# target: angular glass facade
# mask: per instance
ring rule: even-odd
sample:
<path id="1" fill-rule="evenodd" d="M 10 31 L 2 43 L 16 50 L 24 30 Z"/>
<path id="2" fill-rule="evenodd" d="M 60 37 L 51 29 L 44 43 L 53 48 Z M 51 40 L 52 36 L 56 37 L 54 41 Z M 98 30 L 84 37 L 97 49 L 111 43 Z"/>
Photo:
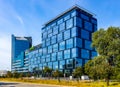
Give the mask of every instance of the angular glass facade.
<path id="1" fill-rule="evenodd" d="M 64 73 L 72 73 L 72 72 L 75 68 L 79 66 L 83 66 L 87 61 L 91 59 L 95 56 L 97 56 L 95 49 L 91 48 L 91 46 L 92 40 L 91 42 L 92 33 L 96 31 L 97 29 L 97 22 L 96 18 L 94 18 L 92 14 L 82 9 L 77 6 L 75 6 L 65 12 L 54 19 L 45 24 L 43 28 L 42 29 L 42 47 L 41 47 L 36 50 L 32 51 L 27 54 L 29 56 L 27 56 L 29 60 L 29 72 L 34 72 L 34 70 L 43 70 L 45 66 L 47 66 L 53 69 L 53 70 L 58 69 Z"/>

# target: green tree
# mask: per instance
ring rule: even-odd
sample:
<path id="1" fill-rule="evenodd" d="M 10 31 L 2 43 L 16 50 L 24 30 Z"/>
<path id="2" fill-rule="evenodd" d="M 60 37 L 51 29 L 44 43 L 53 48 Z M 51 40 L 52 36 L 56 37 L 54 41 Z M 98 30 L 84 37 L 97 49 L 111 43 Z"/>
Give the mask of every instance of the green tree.
<path id="1" fill-rule="evenodd" d="M 13 71 L 13 78 L 19 78 L 20 74 L 19 73 L 15 71 L 14 73 Z"/>
<path id="2" fill-rule="evenodd" d="M 73 76 L 77 78 L 77 81 L 79 81 L 79 79 L 83 74 L 83 68 L 81 67 L 76 67 L 74 71 L 73 72 Z"/>
<path id="3" fill-rule="evenodd" d="M 64 73 L 60 72 L 58 69 L 53 72 L 53 76 L 57 78 L 60 83 L 60 77 L 64 75 L 62 74 Z"/>
<path id="4" fill-rule="evenodd" d="M 7 78 L 11 78 L 13 76 L 11 72 L 12 71 L 8 71 L 6 75 Z"/>
<path id="5" fill-rule="evenodd" d="M 100 64 L 103 63 L 104 65 L 105 66 L 100 65 L 102 66 L 100 67 L 104 74 L 105 74 L 106 78 L 105 78 L 107 82 L 107 85 L 109 85 L 109 80 L 112 74 L 110 73 L 112 72 L 108 72 L 106 68 L 104 69 L 102 69 L 106 66 L 112 69 L 111 70 L 113 69 L 111 67 L 115 66 L 114 65 L 114 59 L 115 61 L 118 55 L 119 57 L 120 53 L 120 28 L 118 27 L 110 27 L 106 30 L 104 29 L 100 29 L 100 30 L 95 32 L 94 34 L 93 32 L 92 41 L 92 47 L 94 47 L 97 51 L 98 53 L 101 58 L 104 58 L 105 62 L 101 61 L 103 62 L 100 62 Z"/>
<path id="6" fill-rule="evenodd" d="M 46 66 L 46 68 L 45 66 L 43 71 L 48 78 L 51 74 L 52 72 L 52 69 Z"/>

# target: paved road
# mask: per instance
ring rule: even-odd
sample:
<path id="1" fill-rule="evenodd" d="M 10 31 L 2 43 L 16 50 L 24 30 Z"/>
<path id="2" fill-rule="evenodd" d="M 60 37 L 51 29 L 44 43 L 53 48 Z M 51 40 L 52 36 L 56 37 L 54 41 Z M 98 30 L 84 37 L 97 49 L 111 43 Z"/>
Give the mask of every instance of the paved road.
<path id="1" fill-rule="evenodd" d="M 33 84 L 23 83 L 11 82 L 0 82 L 0 87 L 68 87 L 66 86 L 59 86 L 47 85 L 41 85 Z"/>

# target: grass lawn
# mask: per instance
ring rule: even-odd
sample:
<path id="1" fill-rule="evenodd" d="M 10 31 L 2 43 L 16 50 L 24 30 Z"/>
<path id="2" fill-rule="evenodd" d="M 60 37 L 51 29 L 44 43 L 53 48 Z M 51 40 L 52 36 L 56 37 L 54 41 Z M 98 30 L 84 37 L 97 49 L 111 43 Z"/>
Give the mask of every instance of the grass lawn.
<path id="1" fill-rule="evenodd" d="M 61 82 L 58 82 L 58 80 L 44 80 L 38 79 L 40 80 L 30 79 L 21 79 L 7 78 L 0 78 L 0 81 L 4 81 L 17 82 L 31 83 L 44 84 L 58 85 L 70 86 L 83 87 L 107 87 L 105 82 L 95 81 L 96 82 L 84 81 L 78 81 L 80 82 L 74 81 L 69 81 L 61 80 Z M 110 86 L 108 87 L 120 87 L 120 82 L 110 82 Z"/>

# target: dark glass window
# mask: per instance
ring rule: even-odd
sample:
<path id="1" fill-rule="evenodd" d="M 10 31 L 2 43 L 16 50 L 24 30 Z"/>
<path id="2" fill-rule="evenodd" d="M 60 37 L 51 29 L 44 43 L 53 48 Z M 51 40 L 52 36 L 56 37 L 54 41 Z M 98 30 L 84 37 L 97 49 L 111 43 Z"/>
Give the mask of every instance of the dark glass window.
<path id="1" fill-rule="evenodd" d="M 92 24 L 89 22 L 85 21 L 84 24 L 84 28 L 89 31 L 92 31 Z"/>
<path id="2" fill-rule="evenodd" d="M 66 62 L 66 67 L 69 68 L 73 68 L 73 59 L 67 59 Z"/>
<path id="3" fill-rule="evenodd" d="M 60 43 L 59 44 L 59 50 L 64 50 L 65 48 L 65 41 L 64 41 Z"/>
<path id="4" fill-rule="evenodd" d="M 53 47 L 53 52 L 59 51 L 58 50 L 58 44 L 54 44 Z"/>
<path id="5" fill-rule="evenodd" d="M 81 19 L 78 17 L 74 17 L 74 26 L 81 27 L 82 27 L 82 19 Z"/>
<path id="6" fill-rule="evenodd" d="M 70 37 L 70 30 L 68 30 L 64 32 L 64 40 L 71 38 Z"/>
<path id="7" fill-rule="evenodd" d="M 57 39 L 56 35 L 54 36 L 52 36 L 51 44 L 52 42 L 52 44 L 56 43 Z"/>
<path id="8" fill-rule="evenodd" d="M 56 57 L 57 57 L 56 53 L 52 53 L 52 61 L 56 61 Z"/>
<path id="9" fill-rule="evenodd" d="M 89 17 L 87 15 L 81 14 L 81 18 L 85 19 L 85 20 L 89 21 Z"/>
<path id="10" fill-rule="evenodd" d="M 46 39 L 46 46 L 49 46 L 50 44 L 50 38 Z"/>
<path id="11" fill-rule="evenodd" d="M 53 62 L 53 68 L 54 70 L 58 69 L 58 62 Z"/>
<path id="12" fill-rule="evenodd" d="M 73 46 L 73 37 L 72 39 L 66 40 L 66 48 L 69 49 L 67 48 L 72 48 Z"/>
<path id="13" fill-rule="evenodd" d="M 52 53 L 52 46 L 48 46 L 48 53 Z"/>
<path id="14" fill-rule="evenodd" d="M 63 52 L 61 51 L 59 52 L 58 53 L 58 57 L 57 55 L 58 59 L 59 60 L 63 59 Z"/>
<path id="15" fill-rule="evenodd" d="M 59 61 L 59 68 L 61 69 L 65 69 L 65 60 L 61 60 L 63 61 Z"/>
<path id="16" fill-rule="evenodd" d="M 58 26 L 54 26 L 53 29 L 53 35 L 58 34 Z"/>
<path id="17" fill-rule="evenodd" d="M 91 45 L 91 41 L 89 41 L 85 40 L 85 48 L 89 50 L 92 50 Z"/>
<path id="18" fill-rule="evenodd" d="M 94 31 L 97 31 L 97 25 L 94 25 Z"/>
<path id="19" fill-rule="evenodd" d="M 89 39 L 90 35 L 89 37 L 89 32 L 85 30 L 81 30 L 81 37 L 85 39 L 86 39 L 90 40 Z"/>
<path id="20" fill-rule="evenodd" d="M 72 28 L 73 26 L 73 19 L 72 18 L 66 21 L 66 29 Z"/>
<path id="21" fill-rule="evenodd" d="M 72 57 L 78 57 L 79 56 L 79 52 L 78 48 L 73 48 L 72 51 Z"/>
<path id="22" fill-rule="evenodd" d="M 59 43 L 61 41 L 63 40 L 63 33 L 62 32 L 59 34 L 58 35 L 57 39 Z"/>
<path id="23" fill-rule="evenodd" d="M 97 20 L 92 18 L 91 21 L 93 24 L 97 24 Z"/>
<path id="24" fill-rule="evenodd" d="M 97 57 L 97 52 L 92 52 L 92 60 L 96 55 Z"/>
<path id="25" fill-rule="evenodd" d="M 89 59 L 90 58 L 90 54 L 88 50 L 86 50 L 82 49 L 81 52 L 81 57 L 85 59 Z"/>
<path id="26" fill-rule="evenodd" d="M 64 59 L 70 58 L 70 48 L 69 50 L 65 50 L 64 53 Z"/>
<path id="27" fill-rule="evenodd" d="M 76 61 L 76 67 L 78 67 L 82 66 L 82 59 L 77 58 L 75 59 Z"/>
<path id="28" fill-rule="evenodd" d="M 63 23 L 59 25 L 59 31 L 61 31 L 65 29 L 65 22 L 63 22 Z"/>
<path id="29" fill-rule="evenodd" d="M 82 48 L 82 39 L 78 38 L 74 38 L 74 47 L 78 47 Z"/>

